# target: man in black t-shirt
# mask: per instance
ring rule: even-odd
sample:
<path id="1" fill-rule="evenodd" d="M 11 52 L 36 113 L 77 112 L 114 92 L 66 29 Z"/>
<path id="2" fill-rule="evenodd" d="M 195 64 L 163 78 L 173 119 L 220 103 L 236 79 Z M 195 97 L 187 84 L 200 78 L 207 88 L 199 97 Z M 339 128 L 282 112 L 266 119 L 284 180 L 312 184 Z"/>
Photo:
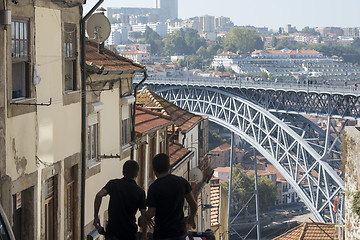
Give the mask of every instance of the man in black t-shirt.
<path id="1" fill-rule="evenodd" d="M 144 216 L 146 208 L 145 201 L 145 192 L 137 185 L 135 181 L 139 171 L 139 167 L 138 162 L 131 160 L 125 162 L 123 169 L 123 173 L 124 177 L 121 179 L 114 179 L 109 181 L 96 195 L 94 203 L 94 219 L 93 224 L 100 233 L 103 231 L 98 215 L 102 199 L 102 198 L 108 194 L 110 195 L 110 200 L 108 208 L 108 222 L 105 234 L 105 238 L 111 240 L 135 240 L 138 230 L 135 217 L 137 210 L 139 209 L 143 217 L 142 228 L 145 233 L 144 238 L 145 239 L 147 228 L 146 221 Z"/>
<path id="2" fill-rule="evenodd" d="M 146 217 L 148 221 L 155 215 L 155 220 L 154 233 L 153 235 L 154 239 L 184 239 L 186 232 L 186 228 L 183 210 L 184 203 L 184 199 L 186 199 L 190 207 L 190 214 L 187 221 L 194 229 L 196 227 L 194 219 L 197 211 L 197 204 L 194 198 L 190 184 L 184 178 L 173 175 L 169 173 L 170 165 L 169 157 L 165 154 L 161 153 L 154 157 L 153 162 L 152 162 L 154 171 L 157 178 L 150 186 L 148 190 L 147 202 L 148 210 L 146 213 Z"/>

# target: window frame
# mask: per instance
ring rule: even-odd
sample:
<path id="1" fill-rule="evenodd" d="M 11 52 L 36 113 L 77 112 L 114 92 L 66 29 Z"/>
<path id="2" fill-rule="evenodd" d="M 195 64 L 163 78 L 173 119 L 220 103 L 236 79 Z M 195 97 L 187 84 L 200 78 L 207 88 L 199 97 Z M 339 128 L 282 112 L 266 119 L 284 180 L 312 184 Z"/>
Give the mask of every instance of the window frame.
<path id="1" fill-rule="evenodd" d="M 65 193 L 66 216 L 65 224 L 66 234 L 65 236 L 66 240 L 73 240 L 75 237 L 76 232 L 75 227 L 75 219 L 76 215 L 75 208 L 75 193 L 76 189 L 75 178 L 75 167 L 72 167 L 65 170 L 65 180 L 66 184 Z"/>
<path id="2" fill-rule="evenodd" d="M 63 78 L 64 84 L 64 91 L 67 92 L 75 91 L 79 90 L 77 75 L 77 58 L 78 54 L 77 49 L 77 40 L 76 42 L 77 36 L 77 31 L 76 24 L 70 23 L 64 23 L 63 40 L 63 48 L 64 62 L 63 60 L 64 68 L 64 74 Z M 67 73 L 67 63 L 71 64 L 68 66 L 72 66 L 72 73 L 69 75 L 72 75 L 72 82 L 71 87 L 68 87 L 66 82 L 69 77 Z"/>
<path id="3" fill-rule="evenodd" d="M 13 16 L 11 20 L 11 47 L 12 69 L 12 73 L 14 70 L 14 64 L 24 64 L 24 79 L 21 79 L 21 85 L 24 85 L 24 92 L 19 96 L 14 97 L 14 74 L 12 74 L 11 81 L 11 100 L 18 100 L 31 98 L 31 60 L 30 55 L 31 57 L 30 51 L 31 53 L 30 46 L 30 18 L 21 17 Z"/>
<path id="4" fill-rule="evenodd" d="M 126 119 L 122 119 L 122 139 L 121 137 L 122 147 L 124 147 L 129 146 L 131 142 L 131 124 L 132 126 L 131 118 L 124 118 Z"/>
<path id="5" fill-rule="evenodd" d="M 44 218 L 45 222 L 44 224 L 45 228 L 45 240 L 53 240 L 57 239 L 56 233 L 57 229 L 56 224 L 57 200 L 57 181 L 56 176 L 53 176 L 45 180 L 44 193 L 45 198 L 44 207 L 45 214 Z M 48 187 L 50 182 L 52 183 L 52 189 L 50 192 Z M 48 221 L 50 221 L 50 226 L 48 225 Z"/>
<path id="6" fill-rule="evenodd" d="M 88 147 L 87 158 L 88 167 L 91 167 L 97 164 L 98 163 L 99 147 L 99 123 L 97 122 L 88 125 L 88 139 L 87 137 L 88 142 L 87 149 Z M 94 142 L 95 147 L 94 156 L 96 157 L 92 157 L 93 155 L 93 150 L 92 148 Z M 94 132 L 92 132 L 90 128 L 94 128 Z M 93 136 L 89 136 L 92 135 L 93 133 Z"/>

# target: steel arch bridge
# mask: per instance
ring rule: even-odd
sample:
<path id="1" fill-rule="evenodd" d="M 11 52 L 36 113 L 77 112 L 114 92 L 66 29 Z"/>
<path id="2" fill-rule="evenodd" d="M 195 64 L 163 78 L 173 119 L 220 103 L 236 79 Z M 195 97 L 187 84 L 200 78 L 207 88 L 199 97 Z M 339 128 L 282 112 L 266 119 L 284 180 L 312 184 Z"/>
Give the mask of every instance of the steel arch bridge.
<path id="1" fill-rule="evenodd" d="M 197 86 L 168 85 L 166 82 L 161 85 L 153 84 L 151 88 L 169 101 L 191 112 L 208 115 L 211 120 L 229 129 L 240 136 L 260 152 L 270 163 L 274 165 L 293 188 L 319 221 L 328 222 L 335 222 L 335 216 L 332 210 L 335 196 L 346 187 L 344 182 L 327 160 L 331 156 L 339 159 L 339 153 L 338 137 L 333 138 L 306 119 L 300 116 L 289 118 L 284 109 L 276 109 L 274 114 L 268 111 L 269 107 L 262 107 L 254 98 L 260 99 L 253 91 L 259 91 L 254 89 L 244 95 L 248 98 L 241 97 L 232 89 Z M 341 109 L 350 115 L 341 117 L 353 118 L 354 111 Z M 328 111 L 333 109 L 328 106 L 324 107 L 320 103 L 319 107 Z M 294 118 L 290 125 L 286 123 L 290 118 Z M 285 106 L 280 104 L 276 106 Z"/>

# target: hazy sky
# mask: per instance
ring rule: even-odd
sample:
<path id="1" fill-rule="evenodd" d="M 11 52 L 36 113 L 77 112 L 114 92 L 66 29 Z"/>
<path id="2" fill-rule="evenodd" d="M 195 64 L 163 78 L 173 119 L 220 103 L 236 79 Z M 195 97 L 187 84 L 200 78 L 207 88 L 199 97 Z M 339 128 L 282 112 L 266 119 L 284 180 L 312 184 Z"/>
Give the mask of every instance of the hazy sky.
<path id="1" fill-rule="evenodd" d="M 360 27 L 360 0 L 300 0 L 296 1 L 292 0 L 178 0 L 179 4 L 179 17 L 184 19 L 189 17 L 205 15 L 222 16 L 230 17 L 233 22 L 237 25 L 251 25 L 259 27 L 264 26 L 274 29 L 290 24 L 294 26 L 299 30 L 306 26 L 315 27 L 335 26 L 342 27 Z M 105 7 L 154 7 L 154 0 L 105 0 L 102 6 Z M 84 8 L 86 13 L 95 5 L 98 0 L 88 0 Z"/>

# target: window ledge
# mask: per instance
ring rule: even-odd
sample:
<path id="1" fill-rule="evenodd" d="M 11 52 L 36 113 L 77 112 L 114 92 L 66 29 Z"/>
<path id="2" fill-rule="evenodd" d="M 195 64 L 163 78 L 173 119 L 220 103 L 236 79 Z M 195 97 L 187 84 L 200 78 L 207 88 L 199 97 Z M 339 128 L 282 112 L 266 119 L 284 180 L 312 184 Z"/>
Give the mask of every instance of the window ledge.
<path id="1" fill-rule="evenodd" d="M 63 105 L 69 105 L 74 103 L 78 103 L 80 102 L 80 98 L 81 92 L 80 90 L 76 90 L 74 91 L 65 91 L 63 94 Z"/>
<path id="2" fill-rule="evenodd" d="M 69 95 L 77 93 L 80 93 L 82 91 L 80 90 L 68 90 L 64 92 L 66 94 L 64 95 Z"/>
<path id="3" fill-rule="evenodd" d="M 122 147 L 122 151 L 127 151 L 131 149 L 131 145 L 129 144 L 124 145 Z"/>
<path id="4" fill-rule="evenodd" d="M 11 99 L 10 104 L 13 103 L 18 103 L 25 104 L 29 103 L 30 104 L 35 103 L 35 98 L 19 98 L 15 99 Z"/>
<path id="5" fill-rule="evenodd" d="M 35 107 L 36 99 L 34 98 L 18 98 L 16 99 L 9 99 L 8 102 L 8 116 L 9 118 L 14 117 L 25 114 L 31 113 L 36 111 L 36 105 Z"/>
<path id="6" fill-rule="evenodd" d="M 99 161 L 89 162 L 88 160 L 87 167 L 86 179 L 91 177 L 92 176 L 93 176 L 101 172 L 101 162 Z"/>
<path id="7" fill-rule="evenodd" d="M 95 160 L 91 160 L 89 161 L 88 159 L 87 165 L 88 169 L 90 169 L 94 167 L 96 167 L 96 166 L 101 164 L 101 161 Z"/>

